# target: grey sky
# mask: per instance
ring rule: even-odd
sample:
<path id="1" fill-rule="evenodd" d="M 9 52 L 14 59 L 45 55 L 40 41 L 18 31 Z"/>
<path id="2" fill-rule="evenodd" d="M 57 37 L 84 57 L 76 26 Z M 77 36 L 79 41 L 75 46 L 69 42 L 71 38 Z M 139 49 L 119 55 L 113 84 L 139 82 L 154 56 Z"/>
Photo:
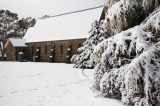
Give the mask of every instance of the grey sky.
<path id="1" fill-rule="evenodd" d="M 98 6 L 104 4 L 104 1 L 106 0 L 0 0 L 0 9 L 7 9 L 13 12 L 18 13 L 19 17 L 27 17 L 29 16 L 37 18 L 47 14 L 49 15 L 53 15 L 76 10 L 83 9 L 91 7 Z"/>

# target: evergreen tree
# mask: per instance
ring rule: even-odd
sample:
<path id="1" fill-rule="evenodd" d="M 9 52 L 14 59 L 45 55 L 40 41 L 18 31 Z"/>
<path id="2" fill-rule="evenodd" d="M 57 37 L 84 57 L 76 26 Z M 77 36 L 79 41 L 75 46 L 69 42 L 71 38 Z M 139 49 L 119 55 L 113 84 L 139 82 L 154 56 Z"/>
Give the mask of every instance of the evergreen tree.
<path id="1" fill-rule="evenodd" d="M 18 17 L 16 13 L 13 13 L 7 10 L 0 10 L 0 38 L 1 40 L 6 39 L 7 35 L 13 33 L 15 28 L 17 27 L 16 23 L 18 19 Z"/>
<path id="2" fill-rule="evenodd" d="M 94 67 L 94 63 L 90 60 L 90 56 L 92 53 L 96 45 L 105 39 L 109 37 L 108 36 L 107 32 L 104 27 L 103 25 L 103 21 L 99 22 L 96 20 L 93 24 L 92 22 L 91 29 L 89 32 L 89 36 L 90 35 L 85 42 L 84 42 L 82 47 L 78 48 L 78 50 L 79 54 L 75 56 L 73 56 L 71 60 L 74 64 L 75 62 L 75 66 L 73 67 L 80 68 L 92 68 Z"/>
<path id="3" fill-rule="evenodd" d="M 160 57 L 159 53 L 160 49 L 160 1 L 156 0 L 125 0 L 116 0 L 111 6 L 107 6 L 106 14 L 104 23 L 107 31 L 110 35 L 115 35 L 103 41 L 96 46 L 93 52 L 90 57 L 91 61 L 95 63 L 94 83 L 93 88 L 101 92 L 101 95 L 107 97 L 118 98 L 122 100 L 124 104 L 130 105 L 141 106 L 159 106 L 160 102 L 159 98 L 160 92 L 159 82 L 160 80 L 159 76 L 160 70 L 159 66 L 160 64 L 160 60 L 159 62 Z M 112 0 L 107 0 L 108 2 Z"/>
<path id="4" fill-rule="evenodd" d="M 91 33 L 91 35 L 86 41 L 83 46 L 79 50 L 80 54 L 74 57 L 74 62 L 76 63 L 76 67 L 85 68 L 89 66 L 95 67 L 94 80 L 93 86 L 94 90 L 98 90 L 102 96 L 121 99 L 123 103 L 128 105 L 143 106 L 159 106 L 160 104 L 160 71 L 160 25 L 160 0 L 106 0 L 105 7 L 105 18 L 102 22 L 100 26 L 103 25 L 103 29 L 106 35 L 103 40 L 97 40 L 100 38 L 97 33 Z M 99 28 L 95 28 L 98 33 Z"/>
<path id="5" fill-rule="evenodd" d="M 0 39 L 3 40 L 5 39 L 14 37 L 15 38 L 23 38 L 24 35 L 29 27 L 33 27 L 35 25 L 36 21 L 36 20 L 30 17 L 20 19 L 19 21 L 18 19 L 18 15 L 15 13 L 13 13 L 7 10 L 0 10 Z"/>

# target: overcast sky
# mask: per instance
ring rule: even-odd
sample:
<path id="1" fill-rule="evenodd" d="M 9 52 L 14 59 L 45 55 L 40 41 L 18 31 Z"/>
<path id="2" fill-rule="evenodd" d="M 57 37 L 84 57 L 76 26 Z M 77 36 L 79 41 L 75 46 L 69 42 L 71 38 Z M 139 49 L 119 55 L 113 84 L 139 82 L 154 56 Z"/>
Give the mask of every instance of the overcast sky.
<path id="1" fill-rule="evenodd" d="M 106 0 L 0 0 L 0 9 L 6 9 L 16 13 L 18 13 L 18 15 L 21 19 L 23 17 L 27 17 L 29 16 L 37 18 L 43 16 L 47 14 L 48 15 L 53 15 L 76 10 L 83 9 L 91 7 L 98 6 L 104 4 L 104 1 Z"/>

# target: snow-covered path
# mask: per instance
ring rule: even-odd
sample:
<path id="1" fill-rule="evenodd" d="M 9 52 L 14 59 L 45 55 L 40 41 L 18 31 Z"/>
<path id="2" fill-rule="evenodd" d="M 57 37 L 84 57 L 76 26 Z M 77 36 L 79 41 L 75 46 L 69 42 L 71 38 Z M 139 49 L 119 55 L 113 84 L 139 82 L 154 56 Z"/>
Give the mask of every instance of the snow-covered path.
<path id="1" fill-rule="evenodd" d="M 122 106 L 119 101 L 114 100 L 112 99 L 96 98 L 93 93 L 90 89 L 91 83 L 88 79 L 82 75 L 80 70 L 71 68 L 73 65 L 66 64 L 62 64 L 40 63 L 34 63 L 28 62 L 24 63 L 14 62 L 0 62 L 0 106 Z M 92 70 L 88 71 L 86 71 L 88 75 L 92 73 Z"/>

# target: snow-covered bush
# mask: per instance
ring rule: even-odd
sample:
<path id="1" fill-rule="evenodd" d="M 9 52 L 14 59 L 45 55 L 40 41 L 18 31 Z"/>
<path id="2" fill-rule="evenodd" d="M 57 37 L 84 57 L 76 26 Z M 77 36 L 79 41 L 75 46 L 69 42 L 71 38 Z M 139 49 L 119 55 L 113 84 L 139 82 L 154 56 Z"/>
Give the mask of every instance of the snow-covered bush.
<path id="1" fill-rule="evenodd" d="M 159 106 L 160 104 L 160 42 L 153 46 L 147 51 L 143 53 L 138 57 L 133 60 L 124 70 L 125 74 L 124 84 L 125 86 L 122 90 L 122 101 L 125 103 L 134 104 L 138 106 L 145 106 L 143 105 L 150 106 Z"/>
<path id="2" fill-rule="evenodd" d="M 105 39 L 109 37 L 108 36 L 106 29 L 105 31 L 103 24 L 104 26 L 103 21 L 99 22 L 97 20 L 93 23 L 92 24 L 91 29 L 89 33 L 90 36 L 89 37 L 83 44 L 83 46 L 79 48 L 78 49 L 79 54 L 75 56 L 72 57 L 71 62 L 75 63 L 75 66 L 73 67 L 80 68 L 92 68 L 94 67 L 94 63 L 90 60 L 90 56 L 92 53 L 96 45 Z"/>
<path id="3" fill-rule="evenodd" d="M 106 11 L 109 11 L 107 10 L 113 6 L 113 5 L 119 1 L 121 0 L 106 0 L 105 3 L 105 7 Z"/>
<path id="4" fill-rule="evenodd" d="M 150 13 L 159 5 L 159 1 L 149 0 L 106 0 L 104 8 L 106 13 L 105 14 L 105 19 L 99 23 L 98 21 L 93 23 L 89 38 L 86 41 L 82 47 L 78 49 L 79 53 L 76 57 L 74 55 L 74 60 L 72 57 L 72 62 L 76 64 L 75 67 L 80 68 L 91 68 L 95 66 L 95 63 L 90 59 L 90 55 L 91 55 L 95 46 L 102 41 L 110 36 L 115 35 L 123 31 L 140 24 L 149 14 Z M 129 43 L 131 41 L 127 40 L 123 42 Z M 147 8 L 150 6 L 152 9 Z M 140 32 L 146 32 L 141 29 L 142 31 Z M 130 35 L 129 31 L 128 34 L 129 35 Z M 157 21 L 159 19 L 158 17 Z"/>
<path id="5" fill-rule="evenodd" d="M 140 12 L 143 10 L 142 7 L 139 6 L 140 2 L 137 1 L 139 0 L 119 0 L 119 1 L 115 3 L 115 4 L 111 6 L 106 13 L 105 20 L 106 30 L 107 28 L 108 32 L 110 35 L 114 35 L 120 33 L 122 31 L 132 27 L 139 24 L 144 18 L 140 17 L 143 16 L 143 12 Z"/>
<path id="6" fill-rule="evenodd" d="M 123 103 L 131 105 L 140 106 L 159 106 L 160 104 L 160 76 L 160 38 L 159 40 L 160 34 L 160 5 L 156 10 L 138 26 L 136 26 L 120 33 L 103 41 L 96 46 L 91 56 L 91 60 L 96 64 L 95 71 L 94 79 L 95 79 L 93 87 L 101 92 L 104 96 L 122 99 Z"/>
<path id="7" fill-rule="evenodd" d="M 153 34 L 157 34 L 155 35 L 159 37 L 160 35 L 160 16 L 159 12 L 160 10 L 160 6 L 158 7 L 157 8 L 154 12 L 149 15 L 149 17 L 148 17 L 143 21 L 141 25 L 142 25 L 144 30 L 148 31 L 152 31 Z"/>
<path id="8" fill-rule="evenodd" d="M 144 51 L 148 50 L 149 47 L 153 45 L 151 44 L 154 42 L 150 41 L 154 38 L 150 32 L 146 32 L 141 29 L 142 28 L 137 26 L 135 27 L 130 29 L 112 37 L 105 40 L 100 43 L 94 50 L 91 56 L 91 60 L 95 63 L 98 64 L 95 69 L 96 70 L 95 77 L 98 80 L 95 80 L 97 86 L 98 83 L 100 83 L 100 80 L 103 75 L 105 71 L 103 70 L 110 70 L 108 69 L 118 68 L 126 64 L 131 62 L 131 60 L 140 54 Z M 101 75 L 101 77 L 99 73 L 103 74 Z"/>
<path id="9" fill-rule="evenodd" d="M 105 6 L 106 10 L 105 21 L 105 25 L 107 30 L 110 35 L 114 35 L 120 33 L 120 32 L 132 27 L 136 26 L 134 25 L 139 25 L 154 9 L 159 6 L 160 2 L 157 0 L 106 0 Z"/>
<path id="10" fill-rule="evenodd" d="M 142 4 L 144 11 L 145 9 L 146 14 L 150 14 L 153 10 L 154 12 L 154 9 L 160 5 L 160 1 L 158 0 L 143 0 Z"/>
<path id="11" fill-rule="evenodd" d="M 101 92 L 105 94 L 105 96 L 110 97 L 121 98 L 124 103 L 127 104 L 138 106 L 159 106 L 160 104 L 160 58 L 160 43 L 157 43 L 157 44 L 151 47 L 148 51 L 144 52 L 138 57 L 134 59 L 133 60 L 130 64 L 127 64 L 119 68 L 115 68 L 110 70 L 108 70 L 107 74 L 106 72 L 103 76 L 100 83 L 100 88 Z"/>
<path id="12" fill-rule="evenodd" d="M 82 47 L 77 50 L 81 53 L 73 57 L 72 61 L 76 63 L 76 67 L 85 68 L 91 66 L 95 67 L 94 79 L 93 88 L 101 92 L 102 95 L 107 97 L 118 98 L 122 100 L 126 104 L 138 106 L 160 106 L 160 44 L 160 0 L 106 0 L 104 8 L 105 16 L 105 20 L 99 25 L 103 25 L 102 30 L 108 35 L 103 40 L 99 40 L 98 32 L 99 28 L 95 28 L 97 30 L 93 30 L 94 34 L 92 32 L 90 37 L 86 41 Z"/>

